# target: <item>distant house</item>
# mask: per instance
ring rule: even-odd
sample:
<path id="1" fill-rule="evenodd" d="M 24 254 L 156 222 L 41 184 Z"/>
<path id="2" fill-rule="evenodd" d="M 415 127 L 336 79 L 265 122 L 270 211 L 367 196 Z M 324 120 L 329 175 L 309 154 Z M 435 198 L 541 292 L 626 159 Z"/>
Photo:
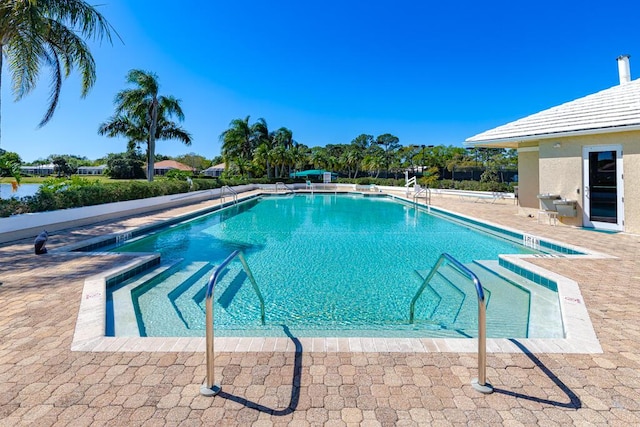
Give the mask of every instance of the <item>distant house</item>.
<path id="1" fill-rule="evenodd" d="M 52 163 L 48 164 L 37 165 L 25 166 L 20 166 L 21 174 L 25 175 L 48 176 L 54 174 L 56 166 Z"/>
<path id="2" fill-rule="evenodd" d="M 107 165 L 102 165 L 98 166 L 84 166 L 78 167 L 77 174 L 82 175 L 100 175 L 104 174 L 105 170 L 107 169 Z"/>
<path id="3" fill-rule="evenodd" d="M 224 172 L 225 168 L 225 164 L 221 163 L 210 167 L 206 169 L 202 172 L 204 176 L 216 177 L 220 177 L 223 172 Z"/>
<path id="4" fill-rule="evenodd" d="M 172 160 L 164 160 L 154 164 L 154 176 L 163 176 L 171 170 L 180 170 L 188 172 L 194 172 L 195 169 L 179 162 Z"/>
<path id="5" fill-rule="evenodd" d="M 551 194 L 568 200 L 557 203 L 566 212 L 558 212 L 561 221 L 566 224 L 609 230 L 640 232 L 640 172 L 640 79 L 631 80 L 628 54 L 618 58 L 620 84 L 610 88 L 540 112 L 484 132 L 467 139 L 466 145 L 476 147 L 516 148 L 518 152 L 519 204 L 531 213 L 540 208 L 539 201 Z M 574 200 L 575 212 L 564 208 Z"/>

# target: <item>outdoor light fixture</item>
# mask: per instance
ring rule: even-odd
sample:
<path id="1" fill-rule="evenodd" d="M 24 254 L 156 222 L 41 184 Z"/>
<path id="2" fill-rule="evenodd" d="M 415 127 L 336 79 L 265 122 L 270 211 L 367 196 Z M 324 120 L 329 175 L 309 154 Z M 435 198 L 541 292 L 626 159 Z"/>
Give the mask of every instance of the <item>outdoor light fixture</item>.
<path id="1" fill-rule="evenodd" d="M 553 147 L 554 149 L 558 149 L 561 148 L 561 143 L 558 142 L 554 144 Z"/>

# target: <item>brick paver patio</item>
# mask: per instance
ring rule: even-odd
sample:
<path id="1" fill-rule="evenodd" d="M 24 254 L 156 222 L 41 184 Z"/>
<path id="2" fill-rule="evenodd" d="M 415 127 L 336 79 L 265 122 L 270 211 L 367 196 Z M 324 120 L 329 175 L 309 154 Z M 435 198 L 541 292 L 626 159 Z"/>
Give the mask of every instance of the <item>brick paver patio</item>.
<path id="1" fill-rule="evenodd" d="M 640 305 L 638 301 L 640 236 L 622 233 L 608 234 L 562 226 L 554 227 L 524 216 L 511 202 L 477 203 L 445 197 L 434 197 L 433 204 L 497 223 L 618 257 L 605 260 L 572 260 L 561 258 L 539 258 L 531 262 L 577 281 L 604 353 L 592 354 L 558 354 L 488 353 L 487 377 L 496 389 L 492 395 L 482 395 L 471 388 L 470 380 L 477 375 L 477 359 L 474 353 L 376 353 L 314 352 L 302 345 L 301 352 L 225 352 L 216 354 L 216 374 L 224 390 L 214 398 L 200 396 L 199 388 L 205 377 L 205 355 L 201 352 L 71 352 L 71 347 L 84 279 L 121 263 L 126 255 L 106 257 L 60 252 L 35 257 L 31 240 L 0 247 L 0 426 L 21 425 L 276 425 L 381 426 L 454 425 L 640 425 Z M 181 213 L 192 207 L 54 233 L 48 248 L 54 248 L 98 235 L 120 231 Z"/>

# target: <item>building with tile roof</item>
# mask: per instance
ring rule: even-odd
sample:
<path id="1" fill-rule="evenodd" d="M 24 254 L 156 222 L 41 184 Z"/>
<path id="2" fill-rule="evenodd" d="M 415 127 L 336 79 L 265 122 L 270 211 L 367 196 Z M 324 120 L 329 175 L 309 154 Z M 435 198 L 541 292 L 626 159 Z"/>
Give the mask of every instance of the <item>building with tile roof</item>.
<path id="1" fill-rule="evenodd" d="M 226 165 L 224 164 L 226 163 L 219 163 L 221 164 L 214 165 L 206 169 L 202 172 L 203 175 L 213 177 L 220 177 L 225 170 Z"/>
<path id="2" fill-rule="evenodd" d="M 640 232 L 640 180 L 640 79 L 631 80 L 628 54 L 618 57 L 619 85 L 560 105 L 486 131 L 466 139 L 465 145 L 475 147 L 514 148 L 518 150 L 519 202 L 525 213 L 541 209 L 540 198 L 557 196 L 567 201 L 557 200 L 551 205 L 560 208 L 558 214 L 560 221 L 566 224 L 609 230 Z"/>
<path id="3" fill-rule="evenodd" d="M 154 176 L 162 176 L 171 170 L 175 170 L 175 169 L 189 172 L 193 172 L 195 169 L 182 163 L 178 162 L 174 160 L 164 160 L 159 162 L 154 163 Z"/>

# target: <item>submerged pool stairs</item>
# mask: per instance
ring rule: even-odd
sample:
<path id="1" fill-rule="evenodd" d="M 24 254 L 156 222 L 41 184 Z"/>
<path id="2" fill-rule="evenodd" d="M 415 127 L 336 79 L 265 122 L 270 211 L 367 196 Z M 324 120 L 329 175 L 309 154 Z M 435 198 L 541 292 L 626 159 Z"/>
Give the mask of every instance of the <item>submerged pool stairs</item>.
<path id="1" fill-rule="evenodd" d="M 452 265 L 446 265 L 441 267 L 428 286 L 424 294 L 418 301 L 416 308 L 416 324 L 425 322 L 439 325 L 443 332 L 443 336 L 462 336 L 473 337 L 477 336 L 477 298 L 471 281 Z M 517 311 L 529 310 L 529 297 L 527 291 L 516 292 L 517 301 L 503 297 L 500 288 L 513 287 L 514 283 L 501 275 L 503 268 L 496 265 L 487 265 L 483 261 L 464 264 L 478 277 L 482 284 L 485 294 L 487 309 L 487 332 L 490 337 L 493 329 L 509 330 L 514 337 L 525 337 L 528 333 L 528 326 L 527 315 Z M 507 318 L 514 319 L 510 325 L 496 324 L 494 313 L 501 312 L 514 313 Z M 416 272 L 424 281 L 430 270 L 420 270 Z M 449 301 L 448 305 L 440 304 L 441 299 Z"/>
<path id="2" fill-rule="evenodd" d="M 177 263 L 162 265 L 147 273 L 122 284 L 112 293 L 113 310 L 118 312 L 119 321 L 114 333 L 119 336 L 155 336 L 157 330 L 165 330 L 184 331 L 174 336 L 197 336 L 204 332 L 205 326 L 204 298 L 207 281 L 215 266 L 207 262 Z M 471 281 L 453 266 L 445 265 L 440 269 L 416 304 L 416 325 L 394 325 L 396 330 L 419 335 L 421 330 L 429 329 L 429 336 L 454 337 L 477 337 L 477 298 Z M 522 315 L 522 310 L 529 310 L 531 300 L 554 298 L 554 293 L 535 290 L 540 286 L 533 286 L 533 294 L 526 284 L 527 280 L 499 266 L 497 261 L 479 261 L 464 265 L 478 276 L 483 286 L 487 303 L 487 332 L 490 337 L 494 328 L 506 329 L 504 324 L 497 325 L 493 313 L 497 311 L 512 313 L 513 322 L 507 326 L 513 337 L 525 337 L 531 330 L 527 315 Z M 256 320 L 256 329 L 259 329 L 259 309 L 253 298 L 238 298 L 238 294 L 250 291 L 247 278 L 240 263 L 234 262 L 229 265 L 221 277 L 216 299 L 216 326 L 223 326 L 234 317 L 238 316 Z M 139 305 L 162 314 L 163 325 L 156 325 L 138 317 Z M 499 289 L 505 286 L 516 287 L 521 290 L 517 293 L 518 301 L 503 298 Z M 278 318 L 278 307 L 269 307 L 266 315 L 271 318 Z M 415 270 L 422 281 L 430 270 Z M 146 301 L 155 297 L 161 295 L 151 307 Z M 537 318 L 543 317 L 548 313 L 538 313 Z"/>

